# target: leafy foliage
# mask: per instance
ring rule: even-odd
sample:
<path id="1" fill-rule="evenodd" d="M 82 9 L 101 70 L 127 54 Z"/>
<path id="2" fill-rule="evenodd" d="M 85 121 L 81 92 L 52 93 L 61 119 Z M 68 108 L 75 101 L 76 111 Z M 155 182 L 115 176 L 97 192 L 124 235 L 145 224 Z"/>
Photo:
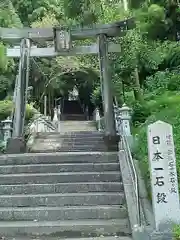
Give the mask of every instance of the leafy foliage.
<path id="1" fill-rule="evenodd" d="M 34 27 L 51 27 L 58 24 L 63 25 L 74 25 L 78 26 L 91 25 L 95 23 L 106 23 L 118 21 L 131 16 L 135 16 L 137 23 L 136 29 L 127 32 L 124 37 L 115 41 L 121 43 L 123 54 L 117 55 L 111 53 L 110 59 L 112 67 L 111 71 L 114 88 L 114 92 L 120 104 L 124 96 L 121 91 L 129 91 L 133 90 L 136 101 L 143 101 L 143 92 L 157 89 L 160 94 L 162 86 L 165 82 L 160 75 L 166 74 L 166 81 L 168 78 L 167 67 L 170 71 L 174 71 L 174 67 L 179 67 L 179 45 L 171 41 L 176 39 L 175 32 L 178 32 L 178 19 L 179 10 L 177 5 L 172 1 L 152 1 L 130 0 L 128 10 L 123 7 L 123 1 L 97 0 L 82 0 L 78 1 L 72 0 L 40 0 L 36 1 L 28 0 L 12 0 L 12 2 L 6 0 L 1 9 L 0 26 L 7 27 L 12 27 L 16 26 L 20 27 L 28 25 Z M 53 60 L 41 59 L 34 59 L 31 69 L 31 75 L 30 84 L 34 86 L 33 95 L 33 99 L 39 102 L 45 94 L 50 94 L 55 97 L 59 95 L 66 95 L 68 91 L 72 89 L 74 85 L 78 85 L 80 91 L 83 97 L 87 96 L 84 91 L 85 87 L 92 96 L 91 98 L 94 103 L 101 102 L 101 96 L 98 68 L 98 59 L 93 56 L 84 56 L 80 57 L 59 57 Z M 5 48 L 3 44 L 0 45 L 0 70 L 2 73 L 2 77 L 0 77 L 1 85 L 0 91 L 3 97 L 11 92 L 13 87 L 16 69 L 16 65 L 5 57 Z M 167 81 L 168 86 L 162 88 L 164 89 L 177 89 L 177 81 L 176 77 L 169 77 L 172 81 Z M 82 44 L 89 41 L 82 41 Z"/>
<path id="2" fill-rule="evenodd" d="M 4 101 L 0 101 L 0 121 L 4 120 L 5 119 L 10 116 L 12 109 L 13 104 L 12 101 L 8 100 L 2 100 Z M 37 113 L 36 109 L 33 108 L 33 106 L 28 104 L 26 108 L 26 116 L 25 116 L 27 121 L 28 121 L 33 117 L 35 113 Z"/>
<path id="3" fill-rule="evenodd" d="M 140 103 L 136 102 L 133 106 L 132 122 L 134 126 L 136 126 L 140 124 L 145 122 L 147 118 L 151 115 L 151 112 L 149 108 L 145 105 L 141 105 Z"/>

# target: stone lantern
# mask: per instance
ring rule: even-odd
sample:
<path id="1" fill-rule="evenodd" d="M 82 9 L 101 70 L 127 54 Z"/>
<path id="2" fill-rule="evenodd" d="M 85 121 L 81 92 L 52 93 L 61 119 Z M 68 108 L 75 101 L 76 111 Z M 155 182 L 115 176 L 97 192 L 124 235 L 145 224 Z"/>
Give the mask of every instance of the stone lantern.
<path id="1" fill-rule="evenodd" d="M 120 116 L 122 120 L 122 124 L 123 132 L 126 136 L 131 136 L 130 124 L 131 116 L 131 109 L 125 104 L 124 103 L 121 109 L 120 107 Z"/>
<path id="2" fill-rule="evenodd" d="M 120 107 L 120 113 L 119 117 L 121 120 L 120 125 L 121 123 L 120 130 L 121 130 L 120 133 L 125 136 L 126 136 L 126 138 L 128 142 L 130 148 L 132 149 L 133 147 L 133 137 L 131 133 L 130 123 L 131 119 L 131 109 L 125 104 L 124 103 L 121 109 Z"/>
<path id="3" fill-rule="evenodd" d="M 5 145 L 7 145 L 8 139 L 12 137 L 12 121 L 9 116 L 6 120 L 2 121 L 3 125 L 3 129 L 4 139 Z"/>

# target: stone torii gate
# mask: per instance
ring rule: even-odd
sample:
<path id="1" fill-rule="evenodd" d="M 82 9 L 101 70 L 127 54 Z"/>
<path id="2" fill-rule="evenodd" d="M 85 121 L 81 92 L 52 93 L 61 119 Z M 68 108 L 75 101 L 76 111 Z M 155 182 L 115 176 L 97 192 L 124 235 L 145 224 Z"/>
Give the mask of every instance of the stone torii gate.
<path id="1" fill-rule="evenodd" d="M 109 38 L 123 36 L 127 30 L 134 28 L 134 19 L 128 19 L 126 20 L 109 24 L 95 25 L 91 28 L 80 28 L 70 29 L 66 27 L 42 28 L 25 28 L 21 29 L 9 28 L 0 28 L 0 37 L 2 40 L 15 45 L 20 45 L 19 47 L 9 48 L 7 50 L 7 57 L 20 58 L 19 67 L 19 72 L 15 97 L 15 104 L 13 126 L 13 139 L 19 139 L 23 137 L 24 124 L 25 108 L 26 103 L 29 73 L 29 59 L 32 57 L 46 57 L 50 58 L 60 56 L 68 56 L 90 54 L 99 54 L 99 61 L 102 91 L 103 104 L 104 108 L 105 130 L 105 135 L 109 138 L 116 136 L 113 103 L 113 99 L 111 85 L 111 79 L 109 70 L 108 55 L 109 52 L 121 52 L 121 45 L 109 42 Z M 82 46 L 77 46 L 73 43 L 78 40 L 92 39 L 94 38 L 98 39 L 96 44 Z M 39 48 L 35 46 L 39 43 L 46 43 L 51 42 L 51 47 Z"/>

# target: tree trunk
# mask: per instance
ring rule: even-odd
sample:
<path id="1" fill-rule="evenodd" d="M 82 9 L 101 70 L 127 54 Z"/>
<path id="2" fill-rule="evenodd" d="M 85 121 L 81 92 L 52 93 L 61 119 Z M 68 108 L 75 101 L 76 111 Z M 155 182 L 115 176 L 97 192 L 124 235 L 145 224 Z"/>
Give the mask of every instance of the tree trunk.
<path id="1" fill-rule="evenodd" d="M 123 0 L 124 11 L 128 11 L 129 7 L 128 9 L 128 0 Z"/>
<path id="2" fill-rule="evenodd" d="M 136 101 L 143 102 L 144 98 L 143 100 L 143 97 L 140 85 L 139 77 L 138 68 L 136 67 L 134 71 L 134 85 L 133 89 L 134 93 L 134 97 Z"/>

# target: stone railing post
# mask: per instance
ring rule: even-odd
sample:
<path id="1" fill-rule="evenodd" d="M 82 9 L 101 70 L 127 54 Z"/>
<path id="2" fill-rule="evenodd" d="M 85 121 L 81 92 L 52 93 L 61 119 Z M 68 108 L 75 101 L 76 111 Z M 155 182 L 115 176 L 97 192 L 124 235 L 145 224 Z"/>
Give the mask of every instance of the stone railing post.
<path id="1" fill-rule="evenodd" d="M 47 119 L 47 96 L 44 96 L 44 115 Z"/>
<path id="2" fill-rule="evenodd" d="M 57 113 L 58 119 L 58 124 L 57 128 L 58 132 L 60 132 L 60 128 L 61 128 L 60 124 L 61 118 L 61 105 L 58 105 Z"/>
<path id="3" fill-rule="evenodd" d="M 8 138 L 9 140 L 12 136 L 12 121 L 9 116 L 6 120 L 2 121 L 3 125 L 3 131 L 5 146 L 6 146 L 8 142 Z"/>
<path id="4" fill-rule="evenodd" d="M 101 131 L 102 130 L 101 125 L 101 121 L 100 112 L 98 108 L 95 109 L 95 115 L 94 113 L 95 117 L 94 115 L 95 119 L 94 119 L 97 123 L 98 131 Z"/>
<path id="5" fill-rule="evenodd" d="M 58 105 L 57 113 L 58 117 L 59 122 L 61 119 L 61 105 Z"/>
<path id="6" fill-rule="evenodd" d="M 122 125 L 124 134 L 127 136 L 131 136 L 130 122 L 131 118 L 131 113 L 130 115 L 131 109 L 125 104 L 123 104 L 122 108 L 118 109 L 120 110 L 120 114 L 122 121 Z"/>
<path id="7" fill-rule="evenodd" d="M 56 108 L 54 108 L 54 116 L 53 121 L 55 125 L 58 132 L 60 132 L 60 121 L 58 117 L 58 109 Z"/>
<path id="8" fill-rule="evenodd" d="M 122 108 L 119 109 L 119 112 L 121 120 L 122 128 L 123 132 L 121 134 L 127 135 L 126 136 L 127 138 L 130 146 L 132 146 L 133 140 L 131 132 L 130 124 L 131 118 L 131 109 L 125 104 L 123 104 Z"/>
<path id="9" fill-rule="evenodd" d="M 119 109 L 115 104 L 114 107 L 114 114 L 115 120 L 116 132 L 119 136 L 120 134 L 120 129 L 119 126 L 120 128 L 120 124 L 119 120 L 120 122 L 119 113 Z"/>
<path id="10" fill-rule="evenodd" d="M 58 120 L 57 108 L 54 108 L 54 113 L 53 122 L 57 122 Z"/>

